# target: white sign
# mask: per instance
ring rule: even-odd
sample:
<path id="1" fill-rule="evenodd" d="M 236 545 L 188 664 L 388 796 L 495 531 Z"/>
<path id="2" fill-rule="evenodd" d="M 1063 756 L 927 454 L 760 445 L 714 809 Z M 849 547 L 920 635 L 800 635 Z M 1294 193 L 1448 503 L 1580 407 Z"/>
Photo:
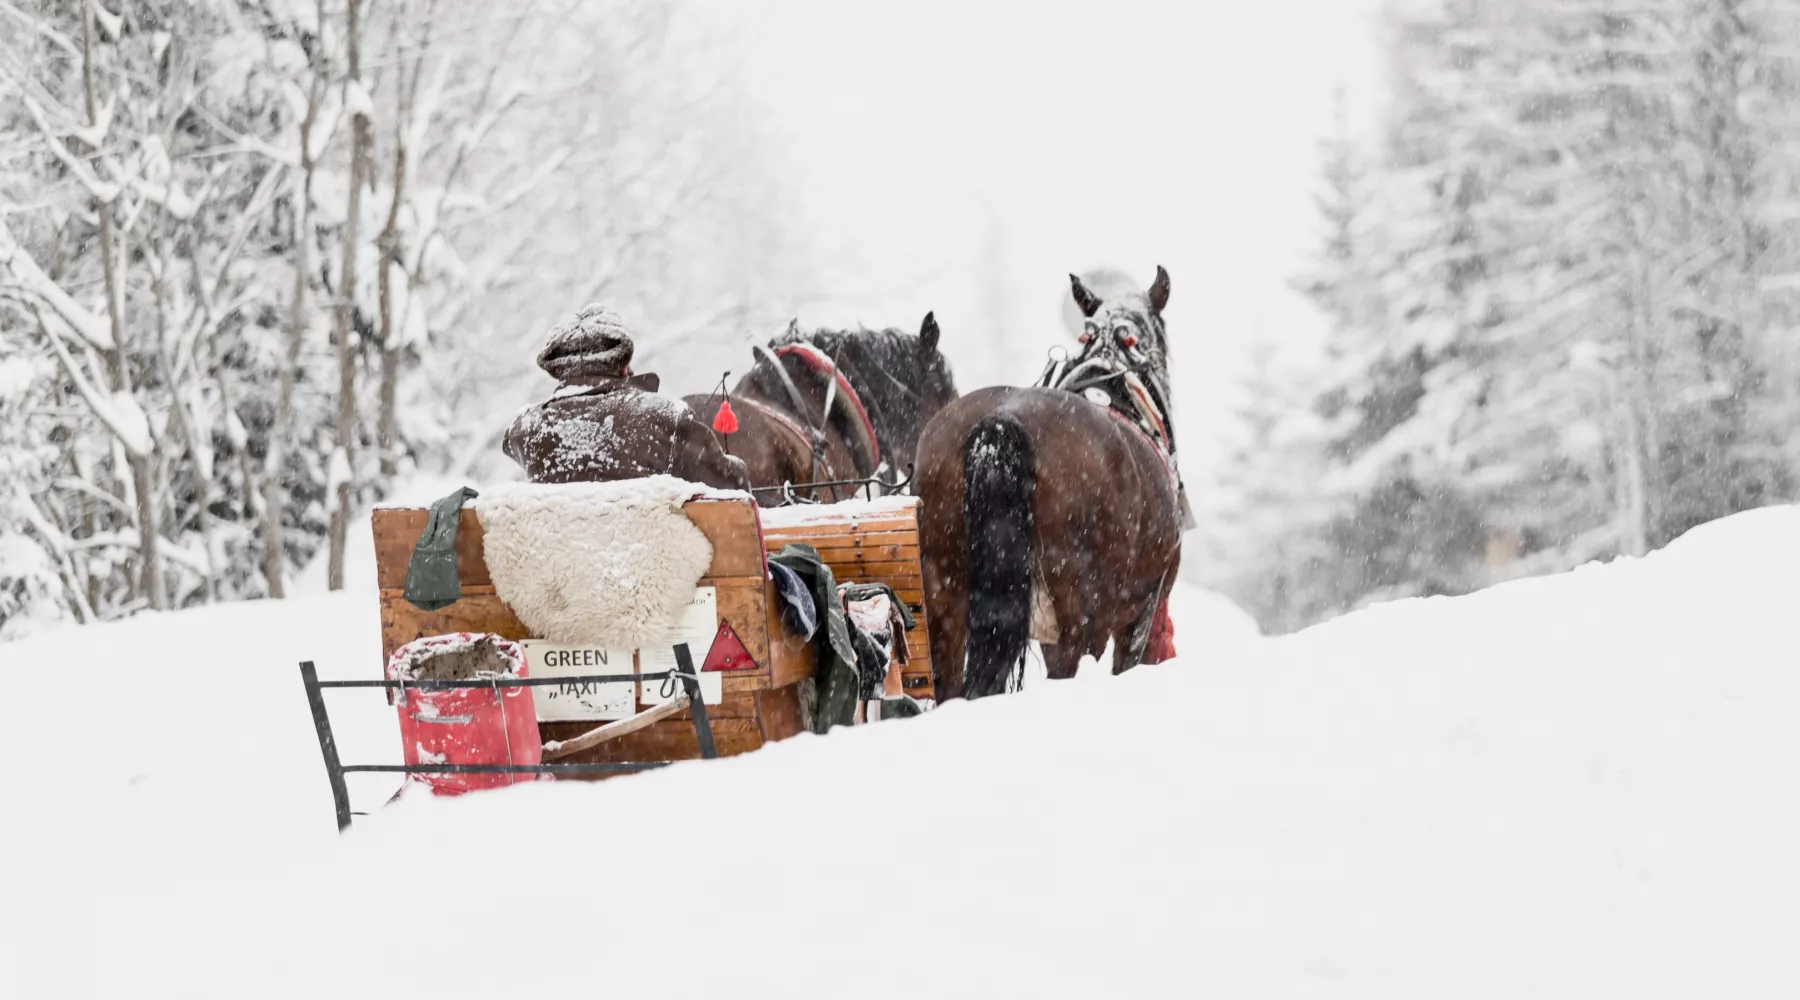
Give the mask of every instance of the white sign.
<path id="1" fill-rule="evenodd" d="M 718 631 L 717 596 L 716 587 L 696 587 L 693 597 L 671 631 L 660 641 L 647 644 L 639 650 L 640 669 L 644 674 L 677 668 L 673 648 L 675 644 L 684 642 L 688 644 L 694 668 L 698 670 L 703 663 Z M 722 672 L 700 672 L 699 681 L 704 703 L 710 705 L 722 703 Z M 661 682 L 646 682 L 642 694 L 643 703 L 652 705 L 660 702 Z"/>
<path id="2" fill-rule="evenodd" d="M 615 683 L 573 683 L 532 687 L 539 721 L 587 721 L 623 719 L 635 714 L 635 681 Z M 546 678 L 635 673 L 631 651 L 558 644 L 540 640 L 524 640 L 522 644 L 527 659 L 528 677 Z"/>

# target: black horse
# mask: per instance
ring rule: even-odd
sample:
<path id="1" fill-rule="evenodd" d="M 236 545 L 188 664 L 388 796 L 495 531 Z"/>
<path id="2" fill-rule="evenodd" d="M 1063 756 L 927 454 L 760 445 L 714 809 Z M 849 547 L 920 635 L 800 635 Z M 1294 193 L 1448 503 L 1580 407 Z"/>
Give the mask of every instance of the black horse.
<path id="1" fill-rule="evenodd" d="M 739 429 L 726 439 L 729 451 L 745 461 L 753 487 L 770 487 L 882 477 L 889 484 L 898 481 L 914 463 L 919 435 L 928 420 L 958 396 L 948 363 L 938 350 L 939 329 L 933 315 L 927 313 L 917 337 L 897 329 L 801 332 L 796 321 L 784 334 L 755 349 L 755 364 L 727 395 L 690 395 L 684 399 L 702 419 L 712 423 L 723 400 L 730 399 Z M 796 488 L 794 495 L 804 499 L 837 500 L 855 495 L 854 485 L 820 489 Z M 785 499 L 777 492 L 759 494 L 764 505 L 777 505 Z"/>
<path id="2" fill-rule="evenodd" d="M 1162 315 L 1169 293 L 1169 277 L 1161 267 L 1148 293 L 1128 292 L 1102 301 L 1071 276 L 1073 293 L 1085 319 L 1080 355 L 1047 373 L 1046 386 L 982 389 L 947 406 L 927 427 L 920 441 L 917 492 L 922 497 L 921 552 L 939 699 L 1003 693 L 1019 674 L 1030 639 L 1039 638 L 1050 678 L 1073 677 L 1083 655 L 1100 655 L 1111 640 L 1115 674 L 1173 654 L 1165 603 L 1179 566 L 1182 505 L 1174 468 L 1168 404 L 1167 341 Z M 1155 631 L 1170 641 L 1150 642 Z"/>

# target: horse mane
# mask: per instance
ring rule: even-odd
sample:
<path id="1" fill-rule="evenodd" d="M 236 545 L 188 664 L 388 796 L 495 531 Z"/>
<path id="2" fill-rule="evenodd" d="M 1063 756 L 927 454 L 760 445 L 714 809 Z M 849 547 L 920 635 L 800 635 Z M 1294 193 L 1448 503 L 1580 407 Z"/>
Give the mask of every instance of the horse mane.
<path id="1" fill-rule="evenodd" d="M 927 376 L 917 336 L 893 327 L 873 330 L 867 328 L 802 330 L 793 326 L 769 342 L 771 349 L 797 343 L 809 344 L 830 356 L 861 399 L 883 451 L 891 450 L 902 426 L 916 422 L 919 408 L 918 391 Z M 758 356 L 756 364 L 738 384 L 786 405 L 787 395 L 778 375 L 769 366 L 766 358 Z M 789 366 L 790 376 L 800 374 L 794 366 Z"/>

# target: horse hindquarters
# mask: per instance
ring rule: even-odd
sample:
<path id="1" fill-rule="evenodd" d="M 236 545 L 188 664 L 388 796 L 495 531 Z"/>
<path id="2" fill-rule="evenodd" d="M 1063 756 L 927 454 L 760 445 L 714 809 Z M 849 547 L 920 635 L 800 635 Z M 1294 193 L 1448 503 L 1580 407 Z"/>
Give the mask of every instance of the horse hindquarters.
<path id="1" fill-rule="evenodd" d="M 1010 417 L 990 416 L 979 421 L 963 441 L 963 513 L 968 559 L 969 586 L 964 696 L 971 699 L 1005 692 L 1008 679 L 1026 654 L 1029 638 L 1033 568 L 1035 564 L 1035 454 L 1026 431 Z"/>

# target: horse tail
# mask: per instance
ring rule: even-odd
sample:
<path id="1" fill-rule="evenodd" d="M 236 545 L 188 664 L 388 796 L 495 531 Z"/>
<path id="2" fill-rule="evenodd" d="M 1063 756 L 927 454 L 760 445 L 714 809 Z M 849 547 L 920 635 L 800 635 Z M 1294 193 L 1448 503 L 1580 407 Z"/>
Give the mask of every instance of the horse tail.
<path id="1" fill-rule="evenodd" d="M 964 519 L 969 575 L 965 696 L 971 699 L 1005 692 L 1008 679 L 1021 664 L 1029 642 L 1031 596 L 1035 562 L 1035 453 L 1030 439 L 1019 422 L 1008 416 L 989 416 L 975 425 L 963 440 Z"/>

